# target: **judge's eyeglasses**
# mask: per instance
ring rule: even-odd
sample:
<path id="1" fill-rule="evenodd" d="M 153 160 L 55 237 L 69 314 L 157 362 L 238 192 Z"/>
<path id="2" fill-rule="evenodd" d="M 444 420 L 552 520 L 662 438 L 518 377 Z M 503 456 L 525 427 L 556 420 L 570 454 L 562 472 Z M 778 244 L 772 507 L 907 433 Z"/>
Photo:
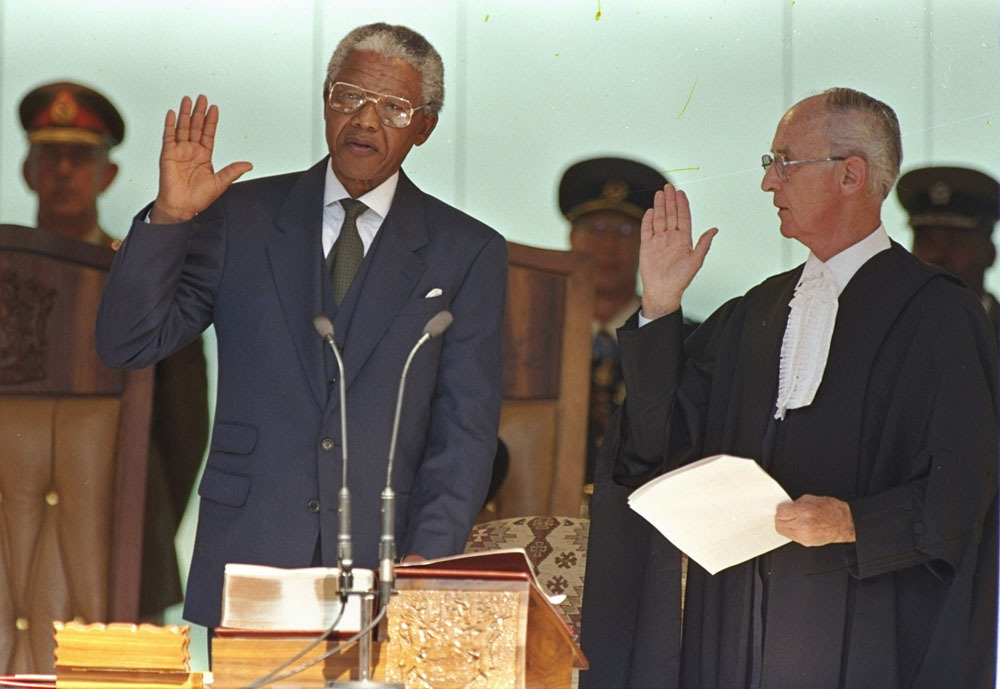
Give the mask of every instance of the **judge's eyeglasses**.
<path id="1" fill-rule="evenodd" d="M 788 167 L 812 163 L 823 162 L 842 161 L 847 158 L 840 156 L 798 160 L 788 160 L 779 154 L 766 154 L 761 157 L 762 167 L 765 173 L 773 164 L 780 179 L 787 180 L 789 175 Z"/>

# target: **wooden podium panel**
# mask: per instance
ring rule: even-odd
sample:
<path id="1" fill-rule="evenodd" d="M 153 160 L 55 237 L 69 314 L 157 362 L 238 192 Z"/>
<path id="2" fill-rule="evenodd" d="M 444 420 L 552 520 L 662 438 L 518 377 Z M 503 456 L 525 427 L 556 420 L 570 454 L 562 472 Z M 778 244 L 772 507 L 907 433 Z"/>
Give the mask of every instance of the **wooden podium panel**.
<path id="1" fill-rule="evenodd" d="M 399 580 L 399 590 L 390 603 L 388 614 L 388 638 L 384 645 L 376 677 L 403 684 L 407 687 L 463 687 L 487 689 L 525 689 L 528 639 L 529 587 L 528 580 L 496 580 L 441 578 L 432 575 L 427 577 L 405 577 Z"/>
<path id="2" fill-rule="evenodd" d="M 397 587 L 402 593 L 419 591 L 429 601 L 439 596 L 447 599 L 460 610 L 475 609 L 477 599 L 463 600 L 452 595 L 456 592 L 504 591 L 517 594 L 519 599 L 518 621 L 519 631 L 514 667 L 502 667 L 500 662 L 468 684 L 459 683 L 460 675 L 435 685 L 406 683 L 407 689 L 426 686 L 482 688 L 567 689 L 571 686 L 573 669 L 588 669 L 587 659 L 574 641 L 569 626 L 538 586 L 528 572 L 420 568 L 401 568 L 397 570 Z M 469 630 L 466 651 L 472 655 L 483 655 L 483 650 L 495 650 L 482 638 L 475 638 L 477 626 L 468 624 L 470 618 L 466 617 L 465 627 Z M 424 621 L 427 635 L 439 634 L 436 627 L 442 623 L 454 625 L 453 621 L 431 618 Z M 470 617 L 479 624 L 489 619 L 490 611 L 481 609 Z M 491 683 L 492 678 L 510 677 L 513 671 L 514 684 Z M 389 607 L 390 627 L 391 631 L 396 601 L 395 597 Z M 386 651 L 385 663 L 398 662 L 400 658 Z M 404 680 L 378 674 L 378 668 L 374 676 L 397 681 Z M 493 613 L 498 619 L 507 614 L 503 609 Z M 509 653 L 493 657 L 498 661 L 509 658 Z M 484 670 L 487 664 L 480 664 L 479 669 Z"/>

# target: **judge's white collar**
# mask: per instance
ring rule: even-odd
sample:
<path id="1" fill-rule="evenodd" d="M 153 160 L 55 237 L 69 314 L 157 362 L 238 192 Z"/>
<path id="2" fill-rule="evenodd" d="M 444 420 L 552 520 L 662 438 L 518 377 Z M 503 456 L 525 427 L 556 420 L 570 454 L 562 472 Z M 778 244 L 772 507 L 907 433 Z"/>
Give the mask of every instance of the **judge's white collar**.
<path id="1" fill-rule="evenodd" d="M 877 228 L 864 238 L 830 258 L 826 262 L 822 262 L 810 252 L 802 274 L 810 274 L 818 267 L 816 263 L 824 266 L 831 272 L 835 280 L 837 289 L 837 296 L 841 293 L 854 275 L 867 261 L 880 252 L 890 248 L 891 242 L 885 229 L 881 223 Z"/>

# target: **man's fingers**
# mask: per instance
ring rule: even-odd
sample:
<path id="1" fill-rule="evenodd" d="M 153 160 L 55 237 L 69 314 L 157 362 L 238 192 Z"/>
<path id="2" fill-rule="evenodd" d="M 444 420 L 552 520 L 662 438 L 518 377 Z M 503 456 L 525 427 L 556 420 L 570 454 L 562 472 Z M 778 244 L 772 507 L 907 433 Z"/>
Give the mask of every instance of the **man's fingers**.
<path id="1" fill-rule="evenodd" d="M 678 229 L 678 193 L 673 185 L 667 184 L 664 189 L 665 230 L 670 231 Z"/>
<path id="2" fill-rule="evenodd" d="M 252 164 L 246 161 L 232 163 L 226 166 L 217 172 L 216 176 L 219 181 L 222 190 L 228 188 L 234 181 L 253 168 Z"/>
<path id="3" fill-rule="evenodd" d="M 666 227 L 665 195 L 663 191 L 658 191 L 654 196 L 654 200 L 652 218 L 652 234 L 656 234 L 665 231 Z"/>
<path id="4" fill-rule="evenodd" d="M 718 228 L 711 228 L 703 233 L 699 238 L 694 250 L 700 261 L 703 262 L 714 237 L 718 232 Z"/>
<path id="5" fill-rule="evenodd" d="M 190 141 L 198 143 L 201 139 L 205 121 L 205 115 L 207 107 L 207 98 L 203 95 L 199 95 L 196 100 L 190 123 Z"/>
<path id="6" fill-rule="evenodd" d="M 164 148 L 174 143 L 176 139 L 175 125 L 177 117 L 175 112 L 171 109 L 166 114 L 164 125 L 163 140 Z"/>
<path id="7" fill-rule="evenodd" d="M 685 192 L 677 189 L 676 196 L 676 229 L 684 231 L 690 236 L 691 230 L 691 215 L 689 202 Z"/>
<path id="8" fill-rule="evenodd" d="M 190 97 L 183 96 L 177 117 L 177 122 L 175 130 L 175 138 L 176 142 L 181 143 L 189 141 L 190 137 L 191 119 L 191 109 L 192 103 Z"/>
<path id="9" fill-rule="evenodd" d="M 194 102 L 190 97 L 184 96 L 176 113 L 172 110 L 168 110 L 164 123 L 163 143 L 165 147 L 175 144 L 194 143 L 211 150 L 214 146 L 214 138 L 216 133 L 219 115 L 217 106 L 213 105 L 209 106 L 207 99 L 204 95 L 199 95 Z"/>
<path id="10" fill-rule="evenodd" d="M 641 221 L 640 232 L 640 238 L 642 242 L 648 242 L 652 236 L 653 232 L 653 221 L 654 209 L 652 208 L 646 210 Z"/>
<path id="11" fill-rule="evenodd" d="M 214 138 L 217 127 L 219 116 L 217 105 L 211 105 L 208 109 L 204 119 L 200 141 L 203 146 L 209 149 L 214 148 Z"/>

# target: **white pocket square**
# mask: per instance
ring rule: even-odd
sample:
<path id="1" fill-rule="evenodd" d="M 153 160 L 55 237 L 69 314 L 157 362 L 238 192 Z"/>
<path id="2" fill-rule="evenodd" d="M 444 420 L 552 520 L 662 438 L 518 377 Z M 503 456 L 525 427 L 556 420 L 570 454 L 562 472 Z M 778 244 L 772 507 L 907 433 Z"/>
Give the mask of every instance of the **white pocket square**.
<path id="1" fill-rule="evenodd" d="M 424 298 L 431 298 L 443 295 L 442 289 L 438 288 L 433 288 L 426 294 Z"/>

